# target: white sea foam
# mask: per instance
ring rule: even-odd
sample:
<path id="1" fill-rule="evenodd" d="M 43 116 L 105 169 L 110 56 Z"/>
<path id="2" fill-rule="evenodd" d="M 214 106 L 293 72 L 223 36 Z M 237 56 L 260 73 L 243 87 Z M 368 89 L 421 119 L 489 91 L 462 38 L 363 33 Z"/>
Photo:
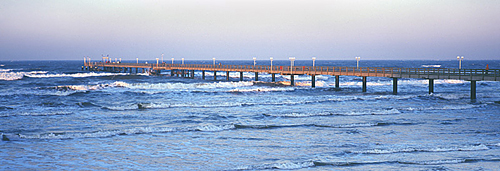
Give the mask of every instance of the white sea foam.
<path id="1" fill-rule="evenodd" d="M 26 74 L 27 77 L 38 78 L 44 78 L 63 77 L 73 77 L 77 78 L 86 77 L 91 77 L 110 76 L 127 75 L 131 75 L 127 73 L 99 73 L 91 72 L 89 73 L 83 73 L 65 74 Z"/>
<path id="2" fill-rule="evenodd" d="M 196 129 L 194 130 L 201 131 L 210 132 L 214 132 L 226 130 L 235 129 L 235 125 L 234 124 L 231 124 L 227 125 L 205 125 L 196 127 Z"/>
<path id="3" fill-rule="evenodd" d="M 0 75 L 0 80 L 4 80 L 9 81 L 22 79 L 24 76 L 24 74 L 19 72 L 1 72 Z"/>
<path id="4" fill-rule="evenodd" d="M 39 71 L 21 72 L 9 72 L 14 70 L 13 69 L 0 69 L 0 80 L 4 80 L 9 81 L 22 79 L 22 78 L 27 75 L 31 75 L 44 74 L 48 72 L 46 71 Z"/>
<path id="5" fill-rule="evenodd" d="M 73 113 L 71 112 L 57 111 L 53 111 L 51 112 L 32 112 L 14 113 L 8 113 L 0 114 L 1 117 L 16 116 L 46 116 L 63 115 L 69 115 Z"/>
<path id="6" fill-rule="evenodd" d="M 294 88 L 290 87 L 271 88 L 259 87 L 261 88 L 244 89 L 235 89 L 227 91 L 229 92 L 279 92 L 290 91 L 294 91 Z"/>
<path id="7" fill-rule="evenodd" d="M 30 135 L 19 134 L 19 138 L 30 139 L 64 139 L 87 138 L 102 138 L 115 136 L 122 135 L 145 134 L 157 133 L 178 132 L 178 131 L 182 132 L 195 131 L 212 132 L 228 130 L 235 129 L 234 124 L 228 124 L 226 125 L 205 125 L 193 127 L 157 127 L 159 128 L 151 127 L 139 127 L 126 129 L 116 130 L 101 130 L 89 132 L 83 132 L 77 133 L 71 132 L 49 133 L 38 134 Z"/>
<path id="8" fill-rule="evenodd" d="M 313 161 L 297 162 L 288 161 L 284 161 L 282 162 L 281 162 L 266 164 L 250 166 L 239 166 L 235 169 L 238 170 L 268 170 L 272 169 L 289 170 L 293 170 L 305 168 L 314 167 L 315 165 Z"/>
<path id="9" fill-rule="evenodd" d="M 459 105 L 449 105 L 439 106 L 423 107 L 410 107 L 402 109 L 399 110 L 415 111 L 419 111 L 434 110 L 462 110 L 469 109 L 473 108 L 482 107 L 488 104 L 475 105 L 471 104 L 463 104 Z"/>
<path id="10" fill-rule="evenodd" d="M 424 165 L 434 165 L 451 164 L 455 164 L 462 163 L 466 162 L 466 159 L 447 159 L 443 160 L 439 160 L 423 161 L 404 161 L 400 163 L 404 163 L 411 164 Z"/>
<path id="11" fill-rule="evenodd" d="M 433 147 L 429 148 L 415 147 L 395 148 L 379 149 L 375 149 L 360 151 L 351 151 L 352 153 L 365 154 L 384 154 L 399 153 L 420 152 L 438 152 L 459 151 L 474 151 L 487 150 L 489 149 L 486 145 L 482 144 L 478 145 L 472 145 L 460 146 L 440 147 Z"/>
<path id="12" fill-rule="evenodd" d="M 148 83 L 135 83 L 131 84 L 123 83 L 119 83 L 121 86 L 132 89 L 153 90 L 183 90 L 204 89 L 229 88 L 242 87 L 252 86 L 254 82 L 248 82 L 244 81 L 242 82 L 225 82 L 203 83 L 192 83 L 188 84 L 184 83 L 152 83 L 154 84 Z"/>

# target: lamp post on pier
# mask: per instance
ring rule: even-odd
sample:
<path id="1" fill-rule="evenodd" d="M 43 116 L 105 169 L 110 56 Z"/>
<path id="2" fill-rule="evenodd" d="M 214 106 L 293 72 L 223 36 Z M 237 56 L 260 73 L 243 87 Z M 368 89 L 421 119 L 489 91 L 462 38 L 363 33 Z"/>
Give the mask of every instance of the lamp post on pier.
<path id="1" fill-rule="evenodd" d="M 315 67 L 315 63 L 316 57 L 312 57 L 313 63 L 313 69 Z"/>
<path id="2" fill-rule="evenodd" d="M 174 63 L 174 58 L 171 58 L 172 62 L 173 65 Z"/>
<path id="3" fill-rule="evenodd" d="M 138 65 L 138 58 L 136 58 L 137 63 Z"/>
<path id="4" fill-rule="evenodd" d="M 457 56 L 457 60 L 459 60 L 459 69 L 461 69 L 461 61 L 465 58 L 463 56 L 459 57 L 461 56 Z"/>
<path id="5" fill-rule="evenodd" d="M 184 58 L 181 58 L 182 62 L 182 65 L 184 65 Z"/>
<path id="6" fill-rule="evenodd" d="M 158 67 L 159 62 L 159 58 L 156 58 L 157 63 L 156 67 Z"/>
<path id="7" fill-rule="evenodd" d="M 273 69 L 273 57 L 270 57 L 271 65 L 271 73 Z"/>
<path id="8" fill-rule="evenodd" d="M 355 57 L 355 58 L 357 62 L 357 68 L 358 70 L 359 66 L 360 57 Z"/>
<path id="9" fill-rule="evenodd" d="M 215 67 L 215 58 L 213 58 L 213 64 Z"/>
<path id="10" fill-rule="evenodd" d="M 293 68 L 295 57 L 289 57 L 289 59 L 291 62 L 291 73 L 293 77 Z"/>

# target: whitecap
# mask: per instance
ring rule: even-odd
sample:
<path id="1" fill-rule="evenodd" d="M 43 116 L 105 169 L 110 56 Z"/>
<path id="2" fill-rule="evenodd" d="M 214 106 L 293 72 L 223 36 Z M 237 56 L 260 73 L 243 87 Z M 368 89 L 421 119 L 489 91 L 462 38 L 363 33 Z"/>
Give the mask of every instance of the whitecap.
<path id="1" fill-rule="evenodd" d="M 78 78 L 87 77 L 91 77 L 110 76 L 127 75 L 131 75 L 127 73 L 99 73 L 91 72 L 89 73 L 83 73 L 65 74 L 37 74 L 30 73 L 25 75 L 28 77 L 37 78 L 46 78 L 63 77 L 71 77 Z"/>
<path id="2" fill-rule="evenodd" d="M 197 131 L 214 132 L 226 130 L 234 129 L 236 128 L 234 124 L 231 124 L 227 125 L 208 125 L 198 126 L 194 129 Z"/>

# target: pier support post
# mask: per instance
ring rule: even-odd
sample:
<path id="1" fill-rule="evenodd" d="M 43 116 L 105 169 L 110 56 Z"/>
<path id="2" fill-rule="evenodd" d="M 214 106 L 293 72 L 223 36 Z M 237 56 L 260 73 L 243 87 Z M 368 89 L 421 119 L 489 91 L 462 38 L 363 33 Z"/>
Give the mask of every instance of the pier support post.
<path id="1" fill-rule="evenodd" d="M 229 76 L 229 71 L 226 71 L 226 79 L 228 82 L 230 77 Z"/>
<path id="2" fill-rule="evenodd" d="M 195 73 L 194 70 L 191 70 L 191 79 L 195 79 L 194 78 Z"/>
<path id="3" fill-rule="evenodd" d="M 214 71 L 214 81 L 216 81 L 217 71 Z"/>
<path id="4" fill-rule="evenodd" d="M 185 78 L 185 71 L 184 68 L 181 72 L 182 78 Z"/>
<path id="5" fill-rule="evenodd" d="M 171 69 L 171 77 L 175 76 L 174 75 L 174 71 L 175 70 Z"/>
<path id="6" fill-rule="evenodd" d="M 435 93 L 434 92 L 434 79 L 429 79 L 429 94 Z"/>
<path id="7" fill-rule="evenodd" d="M 275 82 L 275 74 L 274 73 L 270 75 L 272 75 L 272 82 Z"/>
<path id="8" fill-rule="evenodd" d="M 474 81 L 471 81 L 471 88 L 470 97 L 472 101 L 476 100 L 476 81 L 472 80 Z"/>
<path id="9" fill-rule="evenodd" d="M 138 73 L 139 68 L 136 68 L 136 73 Z"/>
<path id="10" fill-rule="evenodd" d="M 205 77 L 205 70 L 203 70 L 202 73 L 202 78 L 204 81 Z"/>
<path id="11" fill-rule="evenodd" d="M 337 88 L 338 90 L 339 86 L 339 75 L 336 75 L 335 78 L 335 88 Z"/>
<path id="12" fill-rule="evenodd" d="M 243 81 L 243 72 L 240 72 L 240 81 Z"/>
<path id="13" fill-rule="evenodd" d="M 294 86 L 294 76 L 292 73 L 291 76 L 290 80 L 291 82 L 290 81 L 291 86 Z"/>
<path id="14" fill-rule="evenodd" d="M 365 77 L 362 77 L 362 92 L 366 92 L 367 90 L 367 77 L 363 76 Z"/>
<path id="15" fill-rule="evenodd" d="M 255 81 L 258 81 L 258 72 L 255 72 Z"/>
<path id="16" fill-rule="evenodd" d="M 311 85 L 314 89 L 315 87 L 315 75 L 310 76 L 312 77 L 312 80 Z"/>
<path id="17" fill-rule="evenodd" d="M 393 95 L 397 95 L 397 88 L 398 84 L 397 86 L 398 78 L 393 78 Z"/>

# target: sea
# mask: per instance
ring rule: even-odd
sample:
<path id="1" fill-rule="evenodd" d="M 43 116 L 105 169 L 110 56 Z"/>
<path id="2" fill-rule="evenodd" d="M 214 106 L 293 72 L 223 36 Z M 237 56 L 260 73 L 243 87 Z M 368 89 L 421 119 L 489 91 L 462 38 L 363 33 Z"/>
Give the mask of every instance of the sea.
<path id="1" fill-rule="evenodd" d="M 231 73 L 227 82 L 225 72 L 218 72 L 217 81 L 213 79 L 213 72 L 206 72 L 206 80 L 201 79 L 201 72 L 196 71 L 194 79 L 171 76 L 169 71 L 163 71 L 160 76 L 139 72 L 118 73 L 82 70 L 83 61 L 0 61 L 0 170 L 500 170 L 500 81 L 477 81 L 477 101 L 470 100 L 470 82 L 461 80 L 434 80 L 434 93 L 429 94 L 427 79 L 398 79 L 398 95 L 392 95 L 392 78 L 368 77 L 367 91 L 362 93 L 362 77 L 340 76 L 340 88 L 335 88 L 335 76 L 316 75 L 316 88 L 311 88 L 311 77 L 306 75 L 295 75 L 295 86 L 290 86 L 290 75 L 276 75 L 276 82 L 271 82 L 271 74 L 259 73 L 259 81 L 254 81 L 255 73 L 244 73 L 244 81 L 239 81 L 239 72 Z M 360 60 L 359 67 L 458 68 L 459 61 L 419 60 Z M 490 69 L 500 69 L 500 60 L 463 60 L 461 67 L 465 69 L 484 69 L 488 64 Z M 356 66 L 356 60 L 315 60 L 315 66 Z M 215 61 L 224 65 L 253 65 L 253 60 Z M 212 60 L 185 60 L 186 64 L 212 64 Z M 312 66 L 312 60 L 296 60 L 294 66 Z M 272 65 L 290 66 L 291 62 L 287 60 L 275 60 Z M 269 60 L 257 60 L 255 65 L 271 65 Z M 153 60 L 140 62 L 157 63 Z"/>

